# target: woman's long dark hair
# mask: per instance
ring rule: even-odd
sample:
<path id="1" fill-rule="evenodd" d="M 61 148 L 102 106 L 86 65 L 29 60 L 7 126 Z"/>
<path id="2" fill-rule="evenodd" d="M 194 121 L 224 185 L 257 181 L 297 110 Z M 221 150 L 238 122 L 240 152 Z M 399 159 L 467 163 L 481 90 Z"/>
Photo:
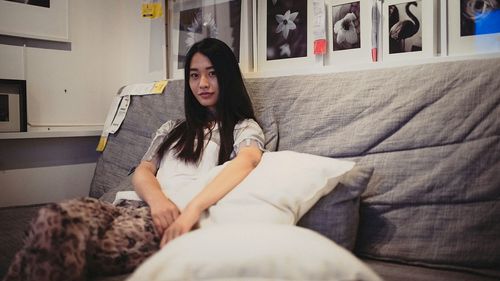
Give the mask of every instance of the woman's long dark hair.
<path id="1" fill-rule="evenodd" d="M 234 144 L 233 130 L 235 126 L 239 121 L 250 118 L 256 120 L 250 98 L 244 84 L 237 60 L 231 49 L 222 41 L 212 38 L 206 38 L 192 45 L 186 56 L 184 71 L 184 82 L 185 92 L 184 97 L 185 119 L 175 127 L 166 139 L 159 152 L 161 157 L 164 151 L 172 147 L 178 158 L 190 163 L 198 163 L 204 148 L 204 130 L 212 120 L 218 123 L 220 136 L 220 148 L 218 158 L 219 165 L 229 160 Z M 195 53 L 200 53 L 209 58 L 215 70 L 219 89 L 219 94 L 216 106 L 215 116 L 205 107 L 198 102 L 190 88 L 189 82 L 190 66 L 192 58 Z"/>

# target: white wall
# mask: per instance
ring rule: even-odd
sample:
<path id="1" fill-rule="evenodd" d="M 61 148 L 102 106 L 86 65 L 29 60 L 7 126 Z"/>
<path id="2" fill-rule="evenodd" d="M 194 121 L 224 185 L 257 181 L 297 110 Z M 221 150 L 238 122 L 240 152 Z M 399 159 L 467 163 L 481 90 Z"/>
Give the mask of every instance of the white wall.
<path id="1" fill-rule="evenodd" d="M 71 46 L 70 50 L 16 46 L 0 43 L 0 79 L 27 79 L 27 92 L 28 122 L 46 130 L 57 125 L 77 126 L 82 125 L 102 125 L 112 98 L 121 86 L 133 83 L 139 83 L 165 79 L 165 31 L 164 18 L 152 20 L 141 18 L 141 1 L 103 0 L 69 0 L 69 27 Z M 62 200 L 61 199 L 87 195 L 95 164 L 95 145 L 89 145 L 87 140 L 84 145 L 75 138 L 67 138 L 53 139 L 50 145 L 39 146 L 48 139 L 18 140 L 14 146 L 11 140 L 2 140 L 0 134 L 0 147 L 10 146 L 9 151 L 0 149 L 0 171 L 0 206 L 20 205 Z M 30 165 L 34 160 L 24 153 L 27 147 L 40 147 L 47 156 L 60 153 L 60 145 L 88 156 L 72 161 L 39 161 L 40 165 Z"/>
<path id="2" fill-rule="evenodd" d="M 151 20 L 142 18 L 140 14 L 141 1 L 100 0 L 70 0 L 69 8 L 71 51 L 45 49 L 27 47 L 25 51 L 25 77 L 27 81 L 28 119 L 30 123 L 38 125 L 65 124 L 71 125 L 90 124 L 102 124 L 112 97 L 120 87 L 126 84 L 159 80 L 165 78 L 163 48 L 165 44 L 163 19 Z"/>

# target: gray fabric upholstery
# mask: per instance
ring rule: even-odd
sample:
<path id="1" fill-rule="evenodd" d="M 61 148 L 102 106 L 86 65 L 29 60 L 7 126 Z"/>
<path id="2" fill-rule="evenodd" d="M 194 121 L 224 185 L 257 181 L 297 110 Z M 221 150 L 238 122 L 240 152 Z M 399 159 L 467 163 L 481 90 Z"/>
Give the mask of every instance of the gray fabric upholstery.
<path id="1" fill-rule="evenodd" d="M 500 178 L 498 174 L 500 167 L 500 78 L 500 59 L 451 62 L 347 73 L 256 79 L 248 80 L 250 92 L 261 96 L 267 107 L 272 109 L 277 123 L 279 137 L 278 150 L 292 150 L 333 157 L 358 157 L 361 163 L 373 166 L 375 171 L 362 200 L 359 232 L 356 254 L 374 257 L 389 257 L 399 261 L 419 261 L 424 263 L 482 267 L 498 267 L 500 260 L 500 239 L 492 239 L 500 234 L 500 224 L 494 222 L 500 214 Z"/>
<path id="2" fill-rule="evenodd" d="M 359 256 L 449 268 L 468 267 L 479 269 L 500 268 L 500 225 L 497 221 L 500 216 L 500 101 L 500 58 L 449 62 L 342 73 L 247 79 L 246 84 L 253 100 L 258 120 L 264 130 L 270 149 L 289 150 L 339 158 L 355 159 L 361 165 L 374 167 L 374 171 L 360 202 L 360 221 L 355 252 Z M 129 169 L 137 164 L 147 147 L 149 138 L 156 128 L 166 120 L 179 118 L 182 114 L 182 81 L 171 81 L 164 96 L 134 97 L 126 119 L 119 132 L 110 138 L 108 145 L 98 163 L 90 195 L 98 197 L 112 189 L 125 178 Z"/>
<path id="3" fill-rule="evenodd" d="M 127 176 L 130 170 L 137 165 L 147 149 L 154 133 L 162 124 L 168 120 L 178 119 L 183 117 L 183 81 L 174 81 L 168 83 L 163 95 L 133 96 L 125 119 L 117 133 L 110 135 L 104 152 L 97 163 L 95 173 L 91 185 L 90 196 L 98 198 L 121 182 L 123 178 Z"/>
<path id="4" fill-rule="evenodd" d="M 461 270 L 439 269 L 426 267 L 418 265 L 409 265 L 398 263 L 366 259 L 361 259 L 386 281 L 401 281 L 405 280 L 418 281 L 445 281 L 449 280 L 458 281 L 498 281 L 498 278 L 494 277 Z"/>
<path id="5" fill-rule="evenodd" d="M 329 238 L 346 249 L 353 250 L 355 243 L 359 220 L 359 207 L 360 195 L 366 188 L 369 180 L 373 172 L 373 168 L 356 165 L 353 169 L 345 174 L 339 179 L 339 183 L 334 190 L 319 200 L 296 224 L 316 231 Z"/>
<path id="6" fill-rule="evenodd" d="M 0 280 L 2 280 L 8 269 L 17 251 L 23 246 L 23 242 L 33 217 L 37 214 L 38 210 L 44 205 L 30 205 L 32 206 L 14 207 L 10 207 L 0 208 Z"/>

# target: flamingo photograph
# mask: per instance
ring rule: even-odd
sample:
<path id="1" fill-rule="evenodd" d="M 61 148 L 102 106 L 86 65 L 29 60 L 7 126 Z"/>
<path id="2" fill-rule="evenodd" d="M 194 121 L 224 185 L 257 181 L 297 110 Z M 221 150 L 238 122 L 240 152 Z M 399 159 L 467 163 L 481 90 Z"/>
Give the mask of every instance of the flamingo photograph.
<path id="1" fill-rule="evenodd" d="M 389 6 L 389 14 L 388 18 L 389 22 L 388 30 L 389 38 L 389 54 L 409 52 L 422 51 L 422 6 L 421 1 L 411 1 L 409 2 L 401 3 Z"/>

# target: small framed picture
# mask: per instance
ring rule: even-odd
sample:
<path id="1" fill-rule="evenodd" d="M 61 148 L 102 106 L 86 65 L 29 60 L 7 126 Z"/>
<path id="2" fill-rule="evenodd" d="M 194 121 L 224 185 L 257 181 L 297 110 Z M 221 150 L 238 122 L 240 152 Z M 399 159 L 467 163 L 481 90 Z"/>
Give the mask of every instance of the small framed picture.
<path id="1" fill-rule="evenodd" d="M 12 80 L 0 79 L 0 132 L 27 132 L 26 106 L 26 84 L 25 80 Z"/>
<path id="2" fill-rule="evenodd" d="M 400 0 L 388 0 L 383 3 L 382 13 L 383 23 L 382 22 L 383 61 L 398 61 L 416 58 L 432 57 L 436 55 L 438 42 L 437 37 L 438 24 L 437 17 L 437 0 L 420 0 L 416 1 Z"/>
<path id="3" fill-rule="evenodd" d="M 372 28 L 371 7 L 371 1 L 351 0 L 331 0 L 327 2 L 327 28 L 328 50 L 324 60 L 326 65 L 363 63 L 367 63 L 371 61 L 371 34 Z"/>
<path id="4" fill-rule="evenodd" d="M 500 51 L 500 0 L 452 0 L 447 2 L 448 6 L 448 55 L 465 55 L 483 53 L 496 52 Z"/>
<path id="5" fill-rule="evenodd" d="M 185 57 L 190 47 L 195 43 L 207 37 L 211 37 L 219 39 L 225 42 L 233 51 L 239 61 L 242 72 L 247 72 L 251 70 L 253 62 L 251 44 L 252 32 L 251 17 L 252 1 L 236 0 L 190 0 L 188 1 L 177 1 L 173 3 L 170 18 L 171 31 L 170 35 L 169 62 L 169 78 L 183 78 Z"/>
<path id="6" fill-rule="evenodd" d="M 313 41 L 312 26 L 313 14 L 312 1 L 274 0 L 258 0 L 258 50 L 257 54 L 258 58 L 258 71 L 277 70 L 289 69 L 295 67 L 303 67 L 307 65 L 313 65 L 315 62 L 315 56 L 313 53 Z"/>
<path id="7" fill-rule="evenodd" d="M 0 11 L 2 11 L 0 18 L 0 34 L 5 35 L 53 41 L 70 42 L 69 29 L 69 0 L 41 0 L 37 1 L 17 0 L 10 0 L 8 1 L 0 1 Z"/>

